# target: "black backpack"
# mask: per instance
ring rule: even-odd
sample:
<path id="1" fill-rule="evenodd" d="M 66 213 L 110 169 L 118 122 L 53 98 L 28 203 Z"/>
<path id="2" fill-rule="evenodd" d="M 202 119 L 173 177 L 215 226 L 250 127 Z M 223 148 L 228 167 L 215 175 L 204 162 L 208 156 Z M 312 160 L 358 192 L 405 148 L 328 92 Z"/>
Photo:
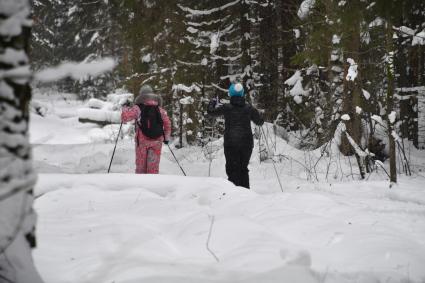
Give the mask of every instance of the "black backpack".
<path id="1" fill-rule="evenodd" d="M 137 106 L 139 106 L 141 113 L 139 118 L 137 124 L 141 130 L 144 135 L 152 139 L 158 138 L 164 134 L 163 126 L 163 122 L 159 108 L 159 106 L 154 106 L 141 104 Z"/>

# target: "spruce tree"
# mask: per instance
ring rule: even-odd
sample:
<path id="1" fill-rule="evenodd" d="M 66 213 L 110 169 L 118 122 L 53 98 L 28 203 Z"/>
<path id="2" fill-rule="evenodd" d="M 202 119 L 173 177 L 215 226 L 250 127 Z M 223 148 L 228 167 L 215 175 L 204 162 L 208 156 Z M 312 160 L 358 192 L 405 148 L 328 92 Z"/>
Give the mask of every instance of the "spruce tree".
<path id="1" fill-rule="evenodd" d="M 37 177 L 32 167 L 31 148 L 28 137 L 29 113 L 29 102 L 31 98 L 29 59 L 28 55 L 31 32 L 30 5 L 28 1 L 21 1 L 9 0 L 0 2 L 1 29 L 0 36 L 0 153 L 0 221 L 1 225 L 0 234 L 0 282 L 38 283 L 42 281 L 35 268 L 32 260 L 31 249 L 36 246 L 35 227 L 35 213 L 32 207 L 34 198 L 33 189 Z"/>

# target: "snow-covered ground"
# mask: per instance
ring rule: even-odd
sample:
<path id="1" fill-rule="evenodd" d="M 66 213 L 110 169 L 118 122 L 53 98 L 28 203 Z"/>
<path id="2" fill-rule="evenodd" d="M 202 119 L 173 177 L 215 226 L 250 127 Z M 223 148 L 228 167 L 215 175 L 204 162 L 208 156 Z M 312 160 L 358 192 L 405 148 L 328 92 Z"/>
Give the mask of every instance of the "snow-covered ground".
<path id="1" fill-rule="evenodd" d="M 95 125 L 78 123 L 77 109 L 84 104 L 71 99 L 54 99 L 36 95 L 35 99 L 49 106 L 48 114 L 44 117 L 33 114 L 30 132 L 34 148 L 34 165 L 40 173 L 35 193 L 37 197 L 35 207 L 39 215 L 38 226 L 38 247 L 34 253 L 36 265 L 47 283 L 84 282 L 148 283 L 161 282 L 425 282 L 425 198 L 423 169 L 425 160 L 423 152 L 414 152 L 412 159 L 417 168 L 413 177 L 401 177 L 399 184 L 390 188 L 382 170 L 369 176 L 369 181 L 352 180 L 349 160 L 320 160 L 314 174 L 298 163 L 314 163 L 320 152 L 304 153 L 293 148 L 278 138 L 276 153 L 286 155 L 277 166 L 284 189 L 282 194 L 271 162 L 259 162 L 258 145 L 254 149 L 250 170 L 252 190 L 235 187 L 225 179 L 223 152 L 219 141 L 204 149 L 193 147 L 174 151 L 190 177 L 183 177 L 169 150 L 164 148 L 160 169 L 161 175 L 134 175 L 134 145 L 130 139 L 120 140 L 112 168 L 113 174 L 105 174 L 113 148 L 113 126 L 110 135 Z M 205 151 L 213 148 L 214 156 L 211 167 Z"/>

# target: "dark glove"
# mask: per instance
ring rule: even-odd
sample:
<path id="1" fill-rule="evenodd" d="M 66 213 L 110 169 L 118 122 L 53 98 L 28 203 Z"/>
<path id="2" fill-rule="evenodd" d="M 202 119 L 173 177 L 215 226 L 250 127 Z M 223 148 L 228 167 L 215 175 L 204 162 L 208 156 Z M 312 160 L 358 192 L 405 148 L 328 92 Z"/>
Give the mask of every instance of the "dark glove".
<path id="1" fill-rule="evenodd" d="M 169 141 L 168 140 L 164 140 L 163 143 L 167 145 L 169 144 Z"/>
<path id="2" fill-rule="evenodd" d="M 212 99 L 209 103 L 209 106 L 213 108 L 215 108 L 215 107 L 217 104 L 217 99 L 216 98 Z"/>

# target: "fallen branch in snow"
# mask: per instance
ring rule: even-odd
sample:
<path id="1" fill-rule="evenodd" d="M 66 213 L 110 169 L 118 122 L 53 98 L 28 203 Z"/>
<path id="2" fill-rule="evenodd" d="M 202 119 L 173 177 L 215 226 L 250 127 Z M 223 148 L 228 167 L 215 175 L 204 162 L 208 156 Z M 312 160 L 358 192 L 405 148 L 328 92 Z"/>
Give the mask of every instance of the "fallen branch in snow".
<path id="1" fill-rule="evenodd" d="M 212 230 L 215 218 L 215 216 L 211 216 L 210 219 L 211 217 L 211 222 L 210 226 L 207 240 L 206 244 L 206 248 L 213 256 L 218 263 L 219 261 L 219 259 L 215 254 L 209 247 L 210 237 L 211 239 Z"/>

